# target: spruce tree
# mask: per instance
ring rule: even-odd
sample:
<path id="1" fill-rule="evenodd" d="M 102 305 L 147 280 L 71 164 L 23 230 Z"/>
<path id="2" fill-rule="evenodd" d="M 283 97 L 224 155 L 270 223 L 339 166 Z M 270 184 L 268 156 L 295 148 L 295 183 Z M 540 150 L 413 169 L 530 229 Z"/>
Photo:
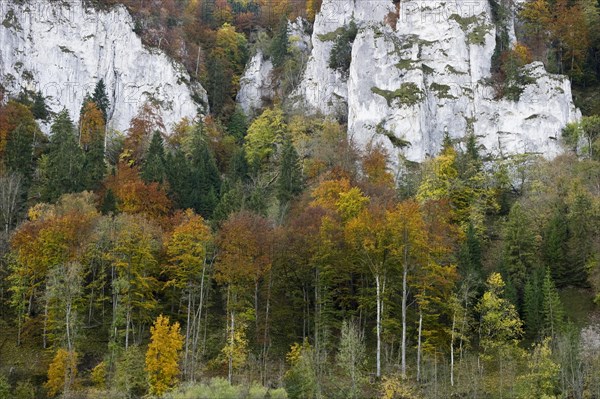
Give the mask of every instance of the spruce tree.
<path id="1" fill-rule="evenodd" d="M 34 168 L 33 143 L 35 134 L 40 134 L 35 123 L 30 123 L 22 122 L 10 134 L 6 145 L 5 154 L 5 165 L 9 171 L 18 173 L 23 177 L 25 185 L 28 186 L 33 174 Z"/>
<path id="2" fill-rule="evenodd" d="M 535 264 L 535 240 L 529 219 L 519 203 L 516 203 L 511 210 L 505 227 L 504 238 L 504 248 L 503 261 L 506 272 L 516 291 L 519 302 L 522 297 L 526 276 L 534 270 Z"/>
<path id="3" fill-rule="evenodd" d="M 274 67 L 277 68 L 281 67 L 284 63 L 288 52 L 288 48 L 289 42 L 287 28 L 287 18 L 284 18 L 280 23 L 279 28 L 272 40 L 271 45 L 270 51 L 273 64 Z"/>
<path id="4" fill-rule="evenodd" d="M 155 182 L 162 183 L 165 179 L 166 174 L 165 167 L 165 155 L 163 138 L 159 131 L 155 131 L 153 135 L 147 152 L 141 168 L 141 178 L 147 183 Z"/>
<path id="5" fill-rule="evenodd" d="M 41 173 L 42 178 L 41 193 L 41 200 L 48 202 L 54 202 L 63 194 L 83 191 L 86 185 L 85 160 L 83 150 L 79 147 L 75 128 L 71 119 L 66 109 L 58 114 L 51 128 L 51 136 L 47 154 L 44 155 Z"/>
<path id="6" fill-rule="evenodd" d="M 534 339 L 538 337 L 542 328 L 544 322 L 543 311 L 543 307 L 544 299 L 542 289 L 542 284 L 539 273 L 535 272 L 528 278 L 524 291 L 524 301 L 523 312 L 527 335 L 530 339 Z"/>
<path id="7" fill-rule="evenodd" d="M 568 214 L 568 222 L 570 234 L 568 245 L 568 255 L 570 265 L 568 279 L 571 284 L 577 286 L 586 286 L 587 282 L 587 269 L 589 260 L 594 256 L 591 237 L 597 236 L 598 227 L 595 223 L 592 200 L 587 192 L 576 192 Z"/>
<path id="8" fill-rule="evenodd" d="M 549 221 L 544 232 L 542 247 L 542 255 L 544 260 L 550 269 L 554 280 L 559 287 L 566 286 L 573 283 L 571 273 L 571 267 L 568 255 L 568 244 L 569 240 L 568 221 L 565 206 L 558 206 L 554 211 L 553 215 Z"/>
<path id="9" fill-rule="evenodd" d="M 50 112 L 46 104 L 45 99 L 40 90 L 34 95 L 33 102 L 31 109 L 32 113 L 37 120 L 47 121 L 50 116 Z"/>
<path id="10" fill-rule="evenodd" d="M 466 238 L 460 249 L 459 256 L 459 270 L 464 277 L 472 275 L 479 279 L 482 275 L 482 254 L 481 243 L 479 238 L 472 223 L 469 223 L 467 227 Z"/>
<path id="11" fill-rule="evenodd" d="M 561 331 L 564 326 L 565 318 L 565 312 L 557 289 L 552 279 L 551 273 L 549 269 L 547 269 L 542 288 L 543 294 L 543 329 L 546 334 L 551 337 L 556 337 L 559 332 Z"/>
<path id="12" fill-rule="evenodd" d="M 283 206 L 290 202 L 293 198 L 301 193 L 303 188 L 302 173 L 298 155 L 291 141 L 290 140 L 286 140 L 283 147 L 282 154 L 282 159 L 280 167 L 280 173 L 277 181 L 276 194 L 278 200 L 281 206 Z"/>
<path id="13" fill-rule="evenodd" d="M 91 98 L 92 100 L 98 107 L 101 111 L 103 115 L 105 123 L 107 122 L 108 110 L 110 106 L 110 102 L 106 91 L 106 87 L 103 79 L 100 79 L 96 85 L 93 94 Z"/>

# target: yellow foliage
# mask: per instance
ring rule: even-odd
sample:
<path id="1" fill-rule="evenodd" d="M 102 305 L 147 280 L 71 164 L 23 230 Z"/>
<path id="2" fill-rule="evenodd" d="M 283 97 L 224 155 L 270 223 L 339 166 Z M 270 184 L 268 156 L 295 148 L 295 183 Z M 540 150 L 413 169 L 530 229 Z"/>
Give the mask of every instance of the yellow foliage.
<path id="1" fill-rule="evenodd" d="M 177 378 L 180 372 L 179 367 L 180 354 L 183 346 L 183 337 L 180 333 L 180 324 L 177 322 L 170 326 L 168 317 L 159 315 L 151 329 L 151 340 L 146 353 L 146 365 L 145 369 L 147 373 L 151 394 L 161 396 L 178 382 Z"/>
<path id="2" fill-rule="evenodd" d="M 99 388 L 103 388 L 105 386 L 106 382 L 106 378 L 107 370 L 106 363 L 103 361 L 96 366 L 92 369 L 91 374 L 91 379 L 95 386 Z"/>
<path id="3" fill-rule="evenodd" d="M 70 352 L 61 348 L 57 352 L 48 370 L 48 380 L 45 384 L 49 397 L 57 396 L 60 392 L 65 392 L 73 382 L 77 374 L 77 356 L 76 352 Z"/>
<path id="4" fill-rule="evenodd" d="M 381 386 L 381 390 L 380 399 L 418 399 L 422 397 L 417 394 L 414 388 L 409 385 L 399 376 L 385 376 L 382 381 Z"/>

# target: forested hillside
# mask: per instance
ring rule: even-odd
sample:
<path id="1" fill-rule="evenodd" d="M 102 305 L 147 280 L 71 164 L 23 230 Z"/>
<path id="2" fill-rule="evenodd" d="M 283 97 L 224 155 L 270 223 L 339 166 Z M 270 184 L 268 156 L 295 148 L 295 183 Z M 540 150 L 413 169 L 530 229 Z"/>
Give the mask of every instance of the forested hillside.
<path id="1" fill-rule="evenodd" d="M 549 71 L 567 74 L 584 118 L 566 127 L 558 140 L 563 153 L 551 160 L 538 153 L 488 155 L 474 134 L 458 139 L 447 133 L 440 152 L 419 163 L 399 159 L 380 144 L 358 147 L 347 133 L 346 119 L 303 112 L 289 101 L 304 65 L 288 34 L 288 20 L 301 16 L 313 23 L 319 1 L 241 1 L 235 0 L 89 1 L 91 7 L 106 8 L 122 2 L 133 15 L 136 30 L 147 46 L 163 49 L 207 89 L 210 113 L 196 120 L 185 119 L 166 127 L 152 102 L 145 103 L 126 131 L 107 129 L 110 98 L 103 79 L 88 93 L 78 115 L 50 112 L 44 93 L 32 91 L 0 96 L 0 383 L 0 398 L 175 398 L 600 398 L 600 97 L 600 5 L 594 0 L 531 0 L 521 5 L 518 44 L 510 49 L 501 29 L 498 33 L 493 85 L 503 99 L 518 91 L 524 65 L 541 60 Z M 247 61 L 259 48 L 273 64 L 277 86 L 274 99 L 255 115 L 246 115 L 235 100 Z M 346 68 L 351 30 L 336 39 L 332 68 Z M 493 11 L 502 12 L 504 4 L 491 1 Z"/>

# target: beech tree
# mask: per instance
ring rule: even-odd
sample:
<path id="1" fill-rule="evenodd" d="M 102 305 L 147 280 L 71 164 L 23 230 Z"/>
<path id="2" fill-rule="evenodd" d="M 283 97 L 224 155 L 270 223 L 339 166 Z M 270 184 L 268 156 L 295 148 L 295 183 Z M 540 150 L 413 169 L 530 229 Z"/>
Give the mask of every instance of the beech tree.
<path id="1" fill-rule="evenodd" d="M 167 285 L 171 284 L 180 289 L 187 303 L 186 329 L 185 336 L 184 365 L 183 369 L 185 377 L 194 381 L 195 375 L 195 367 L 197 363 L 199 338 L 201 333 L 201 323 L 205 310 L 206 294 L 209 277 L 207 270 L 208 264 L 207 259 L 209 247 L 212 242 L 212 235 L 210 229 L 202 217 L 194 214 L 191 210 L 187 210 L 183 222 L 176 227 L 167 245 L 167 253 L 170 259 L 171 265 L 169 269 L 169 274 L 171 279 Z"/>
<path id="2" fill-rule="evenodd" d="M 151 334 L 151 338 L 146 355 L 146 364 L 145 369 L 148 374 L 148 379 L 150 386 L 150 393 L 154 395 L 161 396 L 176 384 L 179 373 L 179 363 L 180 353 L 183 346 L 183 337 L 180 333 L 180 328 L 179 323 L 175 322 L 172 326 L 169 322 L 169 318 L 161 315 L 159 315 L 150 330 Z"/>

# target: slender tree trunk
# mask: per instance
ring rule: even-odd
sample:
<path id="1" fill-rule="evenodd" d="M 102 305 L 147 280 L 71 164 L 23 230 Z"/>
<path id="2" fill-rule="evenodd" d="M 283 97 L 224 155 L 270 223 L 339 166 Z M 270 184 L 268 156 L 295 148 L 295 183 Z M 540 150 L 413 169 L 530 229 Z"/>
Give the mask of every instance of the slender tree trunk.
<path id="1" fill-rule="evenodd" d="M 421 368 L 422 346 L 422 321 L 423 317 L 422 314 L 422 310 L 419 306 L 419 315 L 418 334 L 418 338 L 417 359 L 417 381 L 420 382 L 421 380 Z"/>
<path id="2" fill-rule="evenodd" d="M 266 302 L 265 313 L 264 331 L 263 338 L 263 349 L 262 353 L 263 373 L 263 382 L 262 380 L 263 385 L 266 385 L 267 359 L 268 347 L 269 347 L 268 343 L 269 333 L 268 335 L 269 329 L 269 322 L 270 300 L 270 296 L 272 285 L 272 271 L 269 274 L 269 281 L 268 285 Z"/>
<path id="3" fill-rule="evenodd" d="M 402 378 L 406 379 L 406 350 L 407 328 L 407 299 L 408 295 L 407 288 L 407 284 L 408 268 L 406 262 L 403 269 L 402 292 L 402 302 L 401 306 L 402 320 L 402 331 L 401 354 L 401 368 Z"/>
<path id="4" fill-rule="evenodd" d="M 184 364 L 184 375 L 187 380 L 189 380 L 189 360 L 190 338 L 190 332 L 191 328 L 190 324 L 191 320 L 192 295 L 191 280 L 188 284 L 187 312 L 186 333 L 185 341 Z"/>
<path id="5" fill-rule="evenodd" d="M 454 386 L 454 336 L 455 332 L 456 316 L 456 310 L 453 314 L 451 332 L 450 356 L 450 382 L 451 386 Z"/>
<path id="6" fill-rule="evenodd" d="M 44 313 L 43 332 L 43 348 L 46 349 L 47 347 L 47 331 L 48 311 L 48 295 L 46 295 L 46 298 L 44 306 Z"/>
<path id="7" fill-rule="evenodd" d="M 376 274 L 375 278 L 376 282 L 376 333 L 377 337 L 376 360 L 376 377 L 379 378 L 381 377 L 381 320 L 382 316 L 381 305 L 381 288 L 380 275 Z"/>

